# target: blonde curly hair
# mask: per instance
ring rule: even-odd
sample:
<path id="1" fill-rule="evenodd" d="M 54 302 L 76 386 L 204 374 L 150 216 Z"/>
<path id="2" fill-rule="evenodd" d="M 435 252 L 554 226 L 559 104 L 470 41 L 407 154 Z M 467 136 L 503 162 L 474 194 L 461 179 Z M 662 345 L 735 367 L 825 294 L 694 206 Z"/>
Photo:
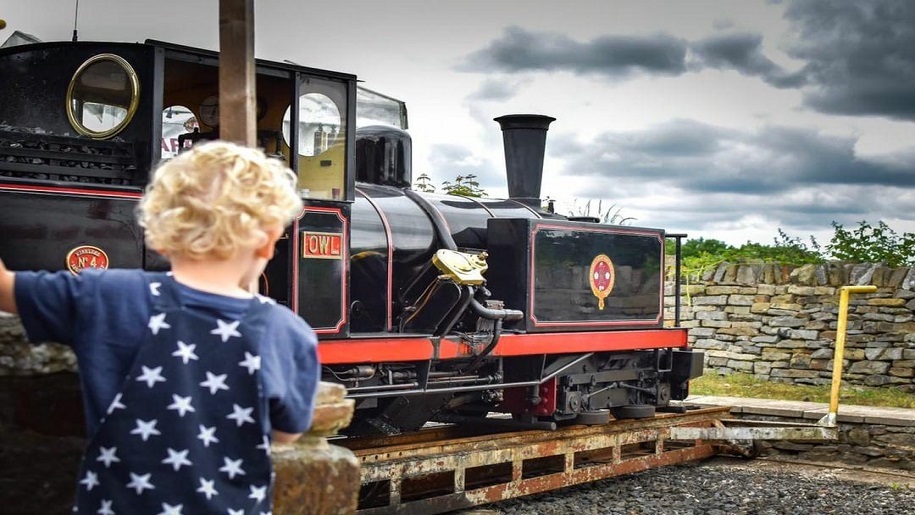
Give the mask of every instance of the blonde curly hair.
<path id="1" fill-rule="evenodd" d="M 281 161 L 267 158 L 262 151 L 222 141 L 216 141 L 199 145 L 162 164 L 156 171 L 137 209 L 139 223 L 145 230 L 145 239 L 148 246 L 167 256 L 180 256 L 191 259 L 227 259 L 240 249 L 256 247 L 264 230 L 288 225 L 302 211 L 302 202 L 295 190 L 296 176 Z"/>

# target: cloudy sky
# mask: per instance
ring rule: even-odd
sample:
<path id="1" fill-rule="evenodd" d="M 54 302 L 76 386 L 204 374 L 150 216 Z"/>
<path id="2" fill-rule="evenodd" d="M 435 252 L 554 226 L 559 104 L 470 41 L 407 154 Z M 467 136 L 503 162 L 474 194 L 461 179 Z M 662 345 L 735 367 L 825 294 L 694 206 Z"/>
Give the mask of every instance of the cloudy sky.
<path id="1" fill-rule="evenodd" d="M 257 0 L 256 5 L 256 53 L 260 57 L 357 74 L 367 87 L 407 101 L 414 147 L 414 177 L 426 172 L 436 183 L 473 173 L 492 197 L 506 195 L 500 132 L 492 118 L 508 113 L 539 113 L 556 117 L 548 136 L 543 190 L 564 212 L 591 199 L 615 206 L 634 224 L 740 244 L 748 240 L 770 243 L 780 229 L 805 240 L 811 234 L 828 243 L 832 220 L 853 227 L 861 220 L 883 220 L 899 232 L 915 230 L 915 2 L 908 0 L 839 1 L 823 0 L 746 1 L 556 0 L 407 0 L 367 1 Z M 141 41 L 150 38 L 213 49 L 218 48 L 217 0 L 80 0 L 79 31 L 81 40 Z M 0 41 L 17 29 L 48 41 L 71 38 L 75 0 L 0 0 L 0 17 L 8 22 Z"/>

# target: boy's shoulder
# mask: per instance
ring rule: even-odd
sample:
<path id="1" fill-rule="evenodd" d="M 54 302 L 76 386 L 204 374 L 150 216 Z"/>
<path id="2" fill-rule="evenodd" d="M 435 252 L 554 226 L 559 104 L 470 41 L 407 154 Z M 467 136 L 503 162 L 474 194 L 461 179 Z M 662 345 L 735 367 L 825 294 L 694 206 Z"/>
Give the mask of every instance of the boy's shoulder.
<path id="1" fill-rule="evenodd" d="M 85 269 L 78 275 L 81 280 L 96 282 L 102 290 L 110 290 L 115 292 L 119 289 L 123 289 L 132 292 L 138 290 L 150 288 L 148 285 L 162 280 L 167 276 L 168 272 L 152 272 L 139 269 L 107 269 L 103 270 L 91 269 Z"/>
<path id="2" fill-rule="evenodd" d="M 316 341 L 316 336 L 312 328 L 308 325 L 306 321 L 286 306 L 277 303 L 274 299 L 258 294 L 257 293 L 256 299 L 263 304 L 268 306 L 270 313 L 271 325 L 275 325 L 282 328 L 286 332 L 305 334 Z"/>

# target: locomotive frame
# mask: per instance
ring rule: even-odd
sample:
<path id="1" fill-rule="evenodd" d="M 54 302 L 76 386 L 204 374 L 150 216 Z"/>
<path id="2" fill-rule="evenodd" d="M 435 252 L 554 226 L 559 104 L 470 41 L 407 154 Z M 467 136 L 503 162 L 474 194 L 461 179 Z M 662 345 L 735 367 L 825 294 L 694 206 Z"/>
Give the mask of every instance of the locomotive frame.
<path id="1" fill-rule="evenodd" d="M 499 423 L 548 428 L 564 422 L 600 423 L 611 418 L 645 417 L 688 394 L 688 381 L 702 374 L 703 355 L 688 348 L 686 330 L 664 322 L 664 230 L 602 225 L 586 219 L 570 219 L 540 208 L 539 194 L 546 134 L 552 117 L 513 114 L 495 119 L 502 125 L 509 189 L 508 200 L 420 194 L 411 190 L 410 142 L 403 103 L 358 87 L 353 75 L 258 59 L 255 64 L 259 145 L 296 171 L 305 209 L 286 231 L 261 282 L 261 290 L 301 315 L 318 333 L 324 380 L 343 383 L 358 405 L 350 433 L 395 433 L 417 429 L 430 420 L 483 423 L 493 411 L 512 415 Z M 81 270 L 85 266 L 166 269 L 166 261 L 146 247 L 132 212 L 156 163 L 193 143 L 218 137 L 218 53 L 148 39 L 145 43 L 76 42 L 38 43 L 0 50 L 0 185 L 0 255 L 11 269 Z M 185 114 L 184 133 L 168 139 L 166 129 L 176 112 Z"/>

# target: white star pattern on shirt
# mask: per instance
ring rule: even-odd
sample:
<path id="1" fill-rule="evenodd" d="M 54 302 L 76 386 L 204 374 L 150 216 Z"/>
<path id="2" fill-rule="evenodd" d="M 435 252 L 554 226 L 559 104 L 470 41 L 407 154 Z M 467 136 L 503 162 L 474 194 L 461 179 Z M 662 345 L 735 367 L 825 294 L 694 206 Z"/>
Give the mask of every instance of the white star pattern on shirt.
<path id="1" fill-rule="evenodd" d="M 211 331 L 210 334 L 219 335 L 224 343 L 231 337 L 241 337 L 241 334 L 236 330 L 241 321 L 236 321 L 229 323 L 217 318 L 217 328 Z"/>
<path id="2" fill-rule="evenodd" d="M 255 487 L 254 485 L 250 485 L 251 494 L 249 494 L 249 498 L 253 499 L 257 502 L 263 501 L 266 495 L 266 491 L 267 487 L 266 486 L 260 487 Z"/>
<path id="3" fill-rule="evenodd" d="M 161 504 L 163 511 L 157 515 L 182 515 L 183 505 L 180 504 L 175 506 L 170 505 L 166 503 Z"/>
<path id="4" fill-rule="evenodd" d="M 233 404 L 233 413 L 227 416 L 226 418 L 235 420 L 237 424 L 237 427 L 241 427 L 245 422 L 254 423 L 254 419 L 250 416 L 253 411 L 253 408 L 243 408 L 237 404 Z"/>
<path id="5" fill-rule="evenodd" d="M 257 295 L 256 294 L 257 298 L 262 304 L 276 304 L 276 302 L 274 299 L 258 294 Z"/>
<path id="6" fill-rule="evenodd" d="M 150 291 L 153 296 L 160 296 L 160 292 L 159 289 L 161 286 L 161 282 L 153 282 L 149 284 L 149 287 Z"/>
<path id="7" fill-rule="evenodd" d="M 208 447 L 210 443 L 218 443 L 219 439 L 215 437 L 216 426 L 208 428 L 203 425 L 199 425 L 199 433 L 197 438 L 200 439 L 205 447 Z"/>
<path id="8" fill-rule="evenodd" d="M 109 415 L 116 409 L 122 409 L 126 407 L 120 400 L 122 398 L 122 394 L 118 393 L 113 400 L 107 411 Z"/>
<path id="9" fill-rule="evenodd" d="M 182 417 L 188 412 L 196 412 L 195 408 L 191 404 L 192 396 L 182 397 L 174 393 L 172 396 L 174 402 L 166 408 L 172 411 L 172 409 L 177 410 L 180 417 Z"/>
<path id="10" fill-rule="evenodd" d="M 264 450 L 266 454 L 269 454 L 270 450 L 270 442 L 268 436 L 264 435 L 263 436 L 263 443 L 255 447 L 258 449 L 263 450 Z"/>
<path id="11" fill-rule="evenodd" d="M 249 352 L 245 351 L 245 360 L 238 362 L 240 366 L 248 369 L 249 376 L 261 368 L 261 359 L 259 356 L 250 354 Z"/>
<path id="12" fill-rule="evenodd" d="M 166 313 L 161 313 L 157 315 L 153 315 L 150 319 L 148 326 L 154 335 L 157 335 L 160 329 L 167 329 L 172 327 L 165 322 Z"/>
<path id="13" fill-rule="evenodd" d="M 100 453 L 96 460 L 104 463 L 106 468 L 110 467 L 112 462 L 118 462 L 122 461 L 116 456 L 117 447 L 106 448 L 104 447 L 100 447 Z"/>
<path id="14" fill-rule="evenodd" d="M 225 383 L 228 374 L 215 375 L 208 371 L 206 372 L 207 380 L 200 383 L 200 385 L 209 388 L 211 394 L 215 394 L 219 390 L 229 390 L 229 387 Z"/>
<path id="15" fill-rule="evenodd" d="M 141 475 L 135 474 L 131 472 L 130 474 L 131 481 L 127 484 L 127 488 L 132 488 L 136 489 L 137 495 L 141 494 L 143 490 L 148 489 L 154 489 L 155 487 L 150 482 L 151 474 L 149 473 Z"/>
<path id="16" fill-rule="evenodd" d="M 86 471 L 86 475 L 83 479 L 78 482 L 86 486 L 87 491 L 91 491 L 93 487 L 99 485 L 98 477 L 97 474 L 91 471 Z"/>
<path id="17" fill-rule="evenodd" d="M 113 500 L 102 500 L 99 510 L 97 512 L 98 515 L 115 515 L 115 513 L 112 509 Z"/>
<path id="18" fill-rule="evenodd" d="M 215 480 L 207 480 L 201 477 L 199 480 L 201 485 L 196 491 L 204 494 L 209 501 L 213 496 L 218 495 L 218 491 L 214 487 Z"/>
<path id="19" fill-rule="evenodd" d="M 195 347 L 196 349 L 196 344 L 191 344 L 189 345 L 177 340 L 178 350 L 172 353 L 171 355 L 181 358 L 184 364 L 188 364 L 189 360 L 199 360 L 198 356 L 194 353 Z"/>
<path id="20" fill-rule="evenodd" d="M 236 510 L 229 508 L 228 511 L 228 515 L 244 515 L 244 510 Z"/>
<path id="21" fill-rule="evenodd" d="M 161 432 L 156 429 L 157 421 L 155 419 L 147 422 L 140 419 L 136 419 L 137 427 L 132 430 L 130 434 L 139 434 L 143 441 L 147 441 L 150 435 L 161 435 Z"/>
<path id="22" fill-rule="evenodd" d="M 220 472 L 225 472 L 229 475 L 229 479 L 234 479 L 235 475 L 245 475 L 244 470 L 240 467 L 243 461 L 242 459 L 234 460 L 224 457 L 224 466 L 219 469 Z"/>
<path id="23" fill-rule="evenodd" d="M 156 382 L 166 382 L 166 379 L 161 374 L 163 367 L 150 368 L 145 366 L 141 366 L 143 373 L 135 380 L 142 382 L 146 382 L 148 387 L 152 388 Z"/>
<path id="24" fill-rule="evenodd" d="M 167 450 L 168 458 L 163 459 L 161 463 L 172 465 L 175 471 L 179 470 L 181 466 L 191 466 L 192 462 L 187 459 L 188 450 L 178 451 L 168 448 Z"/>

